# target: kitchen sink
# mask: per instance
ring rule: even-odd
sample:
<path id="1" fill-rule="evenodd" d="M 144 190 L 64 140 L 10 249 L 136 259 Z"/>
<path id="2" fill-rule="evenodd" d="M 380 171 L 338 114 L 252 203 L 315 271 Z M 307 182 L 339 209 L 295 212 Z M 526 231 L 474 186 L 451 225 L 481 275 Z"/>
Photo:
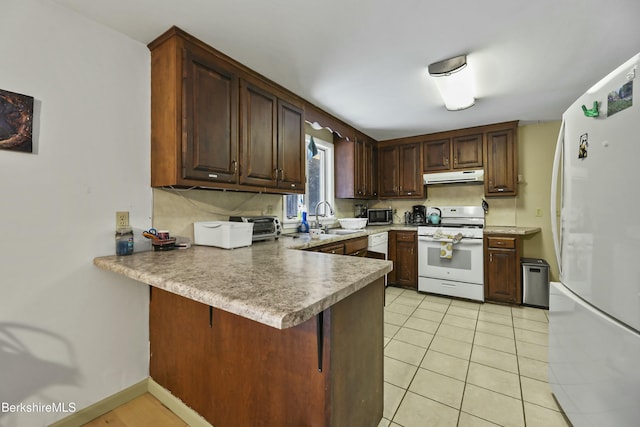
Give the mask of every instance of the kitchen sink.
<path id="1" fill-rule="evenodd" d="M 348 229 L 337 228 L 333 229 L 329 229 L 327 233 L 329 234 L 340 235 L 350 234 L 362 232 L 365 230 L 361 229 Z"/>

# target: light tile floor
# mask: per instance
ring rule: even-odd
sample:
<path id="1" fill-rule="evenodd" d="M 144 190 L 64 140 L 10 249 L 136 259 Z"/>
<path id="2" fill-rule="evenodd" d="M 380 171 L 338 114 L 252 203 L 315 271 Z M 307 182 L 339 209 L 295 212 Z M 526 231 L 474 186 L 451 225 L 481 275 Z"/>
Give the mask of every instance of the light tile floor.
<path id="1" fill-rule="evenodd" d="M 485 426 L 569 427 L 553 398 L 547 380 L 547 348 L 548 320 L 547 311 L 535 308 L 470 302 L 390 287 L 386 289 L 384 369 L 384 417 L 379 426 L 427 427 L 452 426 L 466 427 Z"/>

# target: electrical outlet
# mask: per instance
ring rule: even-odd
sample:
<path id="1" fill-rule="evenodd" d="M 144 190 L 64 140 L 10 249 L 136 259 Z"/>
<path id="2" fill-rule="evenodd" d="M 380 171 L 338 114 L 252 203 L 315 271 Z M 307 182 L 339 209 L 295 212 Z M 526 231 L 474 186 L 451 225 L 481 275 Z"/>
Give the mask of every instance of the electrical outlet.
<path id="1" fill-rule="evenodd" d="M 541 208 L 537 208 L 536 211 L 536 217 L 542 217 L 543 215 L 542 210 Z"/>
<path id="2" fill-rule="evenodd" d="M 116 226 L 117 228 L 128 227 L 129 225 L 129 212 L 127 211 L 120 211 L 116 212 Z"/>
<path id="3" fill-rule="evenodd" d="M 267 205 L 267 210 L 266 208 L 267 215 L 272 215 L 273 213 L 273 206 L 271 205 Z"/>

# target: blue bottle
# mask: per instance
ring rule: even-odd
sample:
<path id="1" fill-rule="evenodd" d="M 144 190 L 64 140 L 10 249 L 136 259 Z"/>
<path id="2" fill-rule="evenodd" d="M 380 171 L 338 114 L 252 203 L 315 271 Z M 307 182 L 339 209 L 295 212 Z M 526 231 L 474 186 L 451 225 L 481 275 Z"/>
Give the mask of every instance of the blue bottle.
<path id="1" fill-rule="evenodd" d="M 299 227 L 298 228 L 299 232 L 306 233 L 310 232 L 309 231 L 309 224 L 307 220 L 307 213 L 308 212 L 304 211 L 302 213 L 302 221 Z"/>

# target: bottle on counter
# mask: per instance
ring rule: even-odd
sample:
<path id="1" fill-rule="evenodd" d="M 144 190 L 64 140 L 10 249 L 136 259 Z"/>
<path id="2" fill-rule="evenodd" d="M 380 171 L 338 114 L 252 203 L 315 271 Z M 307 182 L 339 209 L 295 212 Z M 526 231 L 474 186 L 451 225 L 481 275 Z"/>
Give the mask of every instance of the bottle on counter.
<path id="1" fill-rule="evenodd" d="M 298 231 L 304 233 L 308 233 L 309 231 L 309 224 L 307 218 L 307 213 L 308 212 L 304 211 L 302 213 L 302 221 L 299 227 L 298 226 Z"/>
<path id="2" fill-rule="evenodd" d="M 133 252 L 134 242 L 134 238 L 133 231 L 131 227 L 116 228 L 115 238 L 116 244 L 116 255 L 131 255 Z"/>

